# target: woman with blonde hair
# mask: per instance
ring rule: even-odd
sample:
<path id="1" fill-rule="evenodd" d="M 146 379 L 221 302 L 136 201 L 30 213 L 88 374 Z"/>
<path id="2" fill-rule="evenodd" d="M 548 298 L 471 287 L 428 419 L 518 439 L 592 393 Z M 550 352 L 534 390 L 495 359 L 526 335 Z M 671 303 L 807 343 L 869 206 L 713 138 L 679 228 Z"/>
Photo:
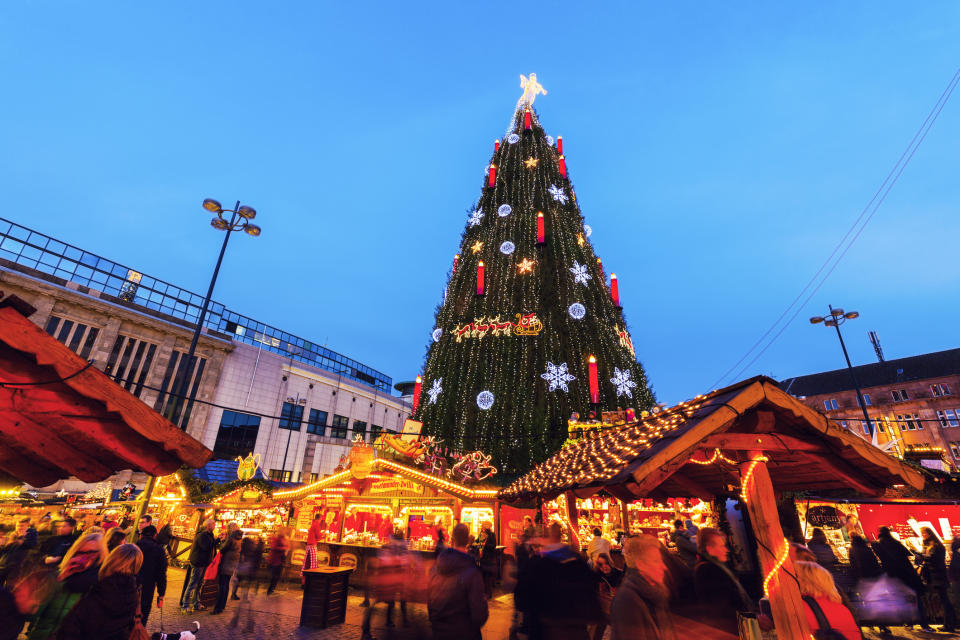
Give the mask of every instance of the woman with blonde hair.
<path id="1" fill-rule="evenodd" d="M 848 640 L 862 640 L 862 634 L 852 614 L 843 603 L 830 572 L 815 562 L 798 561 L 794 563 L 796 576 L 804 602 L 808 623 L 812 631 L 824 630 L 827 625 L 835 631 L 841 634 Z"/>
<path id="2" fill-rule="evenodd" d="M 64 555 L 59 565 L 58 574 L 51 592 L 38 609 L 28 635 L 28 640 L 47 640 L 60 626 L 62 621 L 81 599 L 96 585 L 100 568 L 107 555 L 104 537 L 101 532 L 86 532 L 75 541 Z"/>
<path id="3" fill-rule="evenodd" d="M 99 581 L 90 591 L 70 612 L 63 621 L 57 635 L 57 640 L 86 640 L 90 638 L 101 640 L 128 640 L 139 612 L 139 598 L 136 578 L 143 561 L 142 551 L 134 544 L 121 544 L 109 554 L 99 571 Z"/>

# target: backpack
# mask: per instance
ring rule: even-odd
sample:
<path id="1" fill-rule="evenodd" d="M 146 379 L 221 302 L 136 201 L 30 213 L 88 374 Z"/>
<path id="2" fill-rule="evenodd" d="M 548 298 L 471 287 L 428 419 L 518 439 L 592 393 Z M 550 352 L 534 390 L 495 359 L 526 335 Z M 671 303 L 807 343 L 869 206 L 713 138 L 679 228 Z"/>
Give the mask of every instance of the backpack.
<path id="1" fill-rule="evenodd" d="M 814 598 L 810 596 L 801 596 L 805 603 L 809 606 L 817 621 L 818 629 L 813 632 L 813 637 L 817 640 L 846 640 L 845 636 L 837 630 L 832 628 L 826 616 L 821 608 Z"/>

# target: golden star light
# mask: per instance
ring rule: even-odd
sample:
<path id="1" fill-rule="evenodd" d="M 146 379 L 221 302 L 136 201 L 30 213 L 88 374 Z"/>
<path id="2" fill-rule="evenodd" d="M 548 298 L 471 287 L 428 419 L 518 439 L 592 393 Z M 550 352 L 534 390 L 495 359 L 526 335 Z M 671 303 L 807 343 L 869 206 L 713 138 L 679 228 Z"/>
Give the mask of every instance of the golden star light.
<path id="1" fill-rule="evenodd" d="M 526 168 L 531 169 L 535 168 L 536 167 L 538 163 L 538 159 L 534 158 L 531 155 L 531 157 L 524 161 Z"/>
<path id="2" fill-rule="evenodd" d="M 484 243 L 479 241 L 477 241 L 472 245 L 471 249 L 474 254 L 478 253 L 482 248 Z"/>
<path id="3" fill-rule="evenodd" d="M 579 233 L 577 237 L 577 241 L 578 245 L 582 247 L 585 243 L 585 239 L 583 233 Z"/>
<path id="4" fill-rule="evenodd" d="M 534 266 L 535 262 L 525 258 L 517 265 L 518 270 L 520 274 L 531 273 Z"/>

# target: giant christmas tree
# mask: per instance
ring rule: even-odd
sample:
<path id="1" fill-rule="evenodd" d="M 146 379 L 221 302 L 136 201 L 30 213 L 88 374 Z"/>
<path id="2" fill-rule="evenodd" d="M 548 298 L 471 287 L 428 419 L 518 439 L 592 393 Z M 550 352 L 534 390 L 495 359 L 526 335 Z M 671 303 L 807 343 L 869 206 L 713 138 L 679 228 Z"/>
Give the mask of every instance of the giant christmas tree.
<path id="1" fill-rule="evenodd" d="M 496 144 L 479 201 L 470 211 L 442 304 L 438 310 L 423 373 L 422 393 L 413 418 L 423 421 L 423 432 L 443 439 L 446 446 L 492 453 L 494 463 L 507 477 L 525 471 L 561 446 L 567 436 L 567 421 L 575 411 L 585 420 L 590 413 L 619 408 L 647 409 L 655 403 L 642 366 L 637 361 L 613 282 L 609 286 L 603 266 L 595 253 L 569 177 L 561 139 L 555 140 L 544 132 L 531 103 L 541 89 L 532 75 L 503 142 Z"/>

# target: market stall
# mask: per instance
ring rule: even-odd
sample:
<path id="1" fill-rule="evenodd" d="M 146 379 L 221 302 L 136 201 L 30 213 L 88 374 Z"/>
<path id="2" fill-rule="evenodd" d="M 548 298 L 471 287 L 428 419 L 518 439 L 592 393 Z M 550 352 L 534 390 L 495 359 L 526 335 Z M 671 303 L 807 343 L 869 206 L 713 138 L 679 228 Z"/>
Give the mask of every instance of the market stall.
<path id="1" fill-rule="evenodd" d="M 876 498 L 889 486 L 901 484 L 922 490 L 925 478 L 918 472 L 783 392 L 774 381 L 762 375 L 629 423 L 606 429 L 596 436 L 574 442 L 499 493 L 503 501 L 531 503 L 564 497 L 568 521 L 577 509 L 569 507 L 574 499 L 591 497 L 602 491 L 627 503 L 645 497 L 661 502 L 673 496 L 695 496 L 703 500 L 736 499 L 747 514 L 760 561 L 763 593 L 769 599 L 779 638 L 806 640 L 811 636 L 803 606 L 788 554 L 789 546 L 780 524 L 777 496 L 785 492 L 855 491 L 859 495 Z"/>

